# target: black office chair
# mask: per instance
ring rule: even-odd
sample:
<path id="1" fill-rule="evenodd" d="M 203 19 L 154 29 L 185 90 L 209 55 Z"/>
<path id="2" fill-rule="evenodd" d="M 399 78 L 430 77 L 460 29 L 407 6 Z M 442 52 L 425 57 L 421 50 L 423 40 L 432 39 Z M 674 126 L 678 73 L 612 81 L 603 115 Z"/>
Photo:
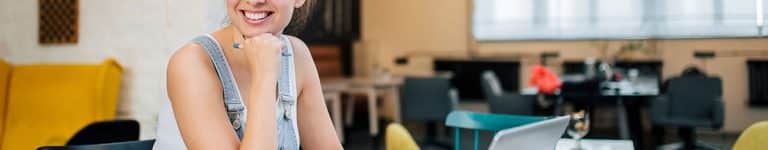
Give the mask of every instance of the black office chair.
<path id="1" fill-rule="evenodd" d="M 36 150 L 152 150 L 155 140 L 151 139 L 152 140 L 132 141 L 117 142 L 109 143 L 96 144 L 82 145 L 60 146 L 53 146 L 41 147 Z"/>
<path id="2" fill-rule="evenodd" d="M 484 71 L 482 75 L 482 81 L 481 85 L 483 93 L 488 100 L 490 107 L 490 113 L 510 114 L 525 115 L 530 115 L 534 114 L 535 100 L 530 98 L 527 98 L 519 94 L 505 91 L 501 86 L 499 81 L 495 74 L 491 71 Z"/>
<path id="3" fill-rule="evenodd" d="M 48 146 L 37 148 L 40 149 L 55 149 L 66 148 L 70 146 L 85 145 L 89 145 L 109 143 L 125 142 L 130 141 L 135 141 L 139 139 L 140 126 L 138 122 L 134 120 L 111 120 L 107 121 L 94 122 L 88 125 L 80 130 L 73 136 L 69 140 L 66 144 L 66 146 Z"/>
<path id="4" fill-rule="evenodd" d="M 111 121 L 105 121 L 97 122 L 90 124 L 76 133 L 67 143 L 67 145 L 80 145 L 95 144 L 128 141 L 138 140 L 139 138 L 140 127 L 138 122 L 134 120 L 113 120 Z"/>
<path id="5" fill-rule="evenodd" d="M 450 79 L 446 77 L 407 77 L 400 89 L 401 109 L 402 117 L 404 121 L 408 121 L 427 122 L 427 136 L 423 144 L 434 145 L 445 147 L 450 147 L 450 144 L 441 143 L 437 141 L 436 135 L 437 131 L 437 125 L 442 124 L 449 113 L 457 107 L 458 97 L 455 89 L 451 88 Z"/>
<path id="6" fill-rule="evenodd" d="M 651 102 L 651 120 L 653 124 L 657 126 L 674 127 L 678 128 L 679 134 L 683 141 L 682 145 L 682 149 L 711 148 L 705 144 L 697 142 L 695 136 L 695 128 L 702 128 L 718 129 L 722 127 L 724 119 L 723 117 L 724 111 L 723 104 L 721 100 L 722 92 L 722 81 L 716 77 L 710 77 L 705 75 L 699 71 L 686 71 L 682 76 L 673 78 L 668 80 L 666 94 L 658 97 Z"/>

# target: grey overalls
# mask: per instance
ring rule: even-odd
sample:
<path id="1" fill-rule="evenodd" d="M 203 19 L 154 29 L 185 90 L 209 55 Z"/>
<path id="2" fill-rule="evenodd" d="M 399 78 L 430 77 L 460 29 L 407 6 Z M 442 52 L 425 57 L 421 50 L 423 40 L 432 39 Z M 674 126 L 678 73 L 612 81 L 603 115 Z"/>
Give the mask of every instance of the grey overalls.
<path id="1" fill-rule="evenodd" d="M 285 34 L 280 36 L 286 46 L 282 49 L 280 69 L 280 73 L 278 81 L 278 101 L 276 110 L 277 120 L 277 141 L 278 149 L 283 150 L 298 150 L 300 144 L 299 135 L 296 118 L 297 118 L 296 109 L 297 91 L 296 86 L 294 61 L 292 44 Z M 242 139 L 245 128 L 247 110 L 241 98 L 242 98 L 229 65 L 218 42 L 210 35 L 204 35 L 196 38 L 192 41 L 204 47 L 209 55 L 213 63 L 221 83 L 223 90 L 224 103 L 231 123 L 239 138 Z"/>

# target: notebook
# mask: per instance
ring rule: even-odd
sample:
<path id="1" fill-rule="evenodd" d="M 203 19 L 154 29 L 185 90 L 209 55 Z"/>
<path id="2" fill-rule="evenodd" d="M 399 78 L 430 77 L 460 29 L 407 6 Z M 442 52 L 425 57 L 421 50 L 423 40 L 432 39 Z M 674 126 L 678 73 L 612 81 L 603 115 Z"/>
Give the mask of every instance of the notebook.
<path id="1" fill-rule="evenodd" d="M 494 137 L 488 150 L 554 150 L 558 141 L 565 131 L 570 119 L 568 115 L 558 117 L 538 122 L 522 126 L 499 131 Z"/>

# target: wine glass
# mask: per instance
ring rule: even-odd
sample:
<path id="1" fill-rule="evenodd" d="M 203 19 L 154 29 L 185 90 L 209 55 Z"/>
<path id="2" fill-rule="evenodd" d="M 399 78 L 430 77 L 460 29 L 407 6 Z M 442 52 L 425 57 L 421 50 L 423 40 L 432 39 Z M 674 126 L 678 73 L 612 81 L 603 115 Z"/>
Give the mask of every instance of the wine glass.
<path id="1" fill-rule="evenodd" d="M 580 140 L 588 133 L 590 124 L 589 115 L 585 110 L 583 110 L 573 113 L 570 114 L 570 121 L 567 130 L 568 135 L 572 137 L 575 141 L 575 146 L 572 150 L 582 150 Z"/>

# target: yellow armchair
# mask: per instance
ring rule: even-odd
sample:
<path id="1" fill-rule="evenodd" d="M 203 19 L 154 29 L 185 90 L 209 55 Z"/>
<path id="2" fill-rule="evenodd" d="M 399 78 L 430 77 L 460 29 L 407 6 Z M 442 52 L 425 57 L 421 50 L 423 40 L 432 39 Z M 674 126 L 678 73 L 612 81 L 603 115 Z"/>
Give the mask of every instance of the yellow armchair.
<path id="1" fill-rule="evenodd" d="M 737 140 L 732 148 L 734 150 L 749 150 L 764 149 L 768 147 L 768 133 L 768 121 L 762 121 L 753 124 L 744 131 L 741 134 Z"/>
<path id="2" fill-rule="evenodd" d="M 4 109 L 0 108 L 4 116 L 0 118 L 2 141 L 1 149 L 33 149 L 45 145 L 64 145 L 70 137 L 81 128 L 92 122 L 111 119 L 115 117 L 121 80 L 122 68 L 113 59 L 108 59 L 100 64 L 37 64 L 10 66 L 6 63 L 0 63 L 0 84 L 7 83 L 1 90 L 8 93 L 0 92 L 1 106 L 5 105 Z M 8 74 L 7 80 L 2 80 L 4 74 Z"/>
<path id="3" fill-rule="evenodd" d="M 11 70 L 11 66 L 7 63 L 4 61 L 0 60 L 0 141 L 2 141 L 2 134 L 4 130 L 5 118 L 4 112 L 5 113 L 6 112 L 8 85 Z"/>

